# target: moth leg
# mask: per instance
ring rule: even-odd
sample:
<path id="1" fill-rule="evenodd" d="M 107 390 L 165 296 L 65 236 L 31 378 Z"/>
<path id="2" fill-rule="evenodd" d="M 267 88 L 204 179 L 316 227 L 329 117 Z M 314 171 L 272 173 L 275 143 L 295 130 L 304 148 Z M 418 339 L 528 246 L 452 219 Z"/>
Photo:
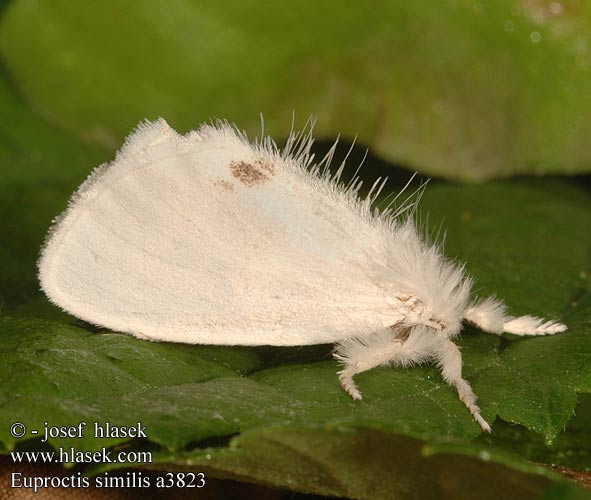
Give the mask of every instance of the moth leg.
<path id="1" fill-rule="evenodd" d="M 362 396 L 353 380 L 353 376 L 385 363 L 402 347 L 403 340 L 395 338 L 392 332 L 388 330 L 378 332 L 374 333 L 367 337 L 359 337 L 347 339 L 338 344 L 335 349 L 334 357 L 342 363 L 345 367 L 338 374 L 341 385 L 346 392 L 355 400 L 361 400 Z"/>
<path id="2" fill-rule="evenodd" d="M 491 427 L 482 417 L 480 413 L 480 409 L 476 404 L 477 397 L 474 393 L 469 383 L 461 376 L 462 366 L 462 360 L 460 350 L 451 340 L 446 338 L 442 340 L 436 351 L 435 356 L 445 381 L 456 388 L 460 400 L 464 403 L 482 429 L 487 432 L 491 433 Z"/>
<path id="3" fill-rule="evenodd" d="M 470 306 L 465 310 L 463 315 L 464 319 L 478 327 L 484 331 L 499 335 L 503 333 L 510 333 L 523 336 L 550 335 L 562 332 L 567 330 L 567 326 L 556 321 L 547 321 L 538 317 L 530 316 L 513 317 L 506 313 L 506 307 L 504 303 L 494 298 L 488 298 L 483 301 Z"/>
<path id="4" fill-rule="evenodd" d="M 367 371 L 377 366 L 394 364 L 403 365 L 408 365 L 426 360 L 432 355 L 432 338 L 426 328 L 415 328 L 406 340 L 396 337 L 392 329 L 388 328 L 364 337 L 356 337 L 344 340 L 336 346 L 334 357 L 344 364 L 344 368 L 338 373 L 341 386 L 354 400 L 361 400 L 362 396 L 353 379 L 354 375 Z"/>

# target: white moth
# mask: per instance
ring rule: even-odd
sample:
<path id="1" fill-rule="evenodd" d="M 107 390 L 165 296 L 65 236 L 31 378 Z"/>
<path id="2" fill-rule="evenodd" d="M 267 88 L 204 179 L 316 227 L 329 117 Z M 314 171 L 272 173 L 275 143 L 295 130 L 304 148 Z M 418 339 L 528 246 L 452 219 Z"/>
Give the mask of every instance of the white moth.
<path id="1" fill-rule="evenodd" d="M 511 317 L 498 299 L 470 302 L 471 281 L 462 267 L 444 258 L 438 246 L 424 241 L 410 216 L 402 210 L 379 212 L 370 208 L 385 182 L 376 182 L 367 197 L 360 199 L 358 178 L 343 188 L 339 183 L 343 165 L 332 178 L 326 167 L 332 154 L 313 167 L 312 133 L 292 133 L 283 151 L 268 137 L 251 145 L 245 135 L 224 121 L 181 136 L 162 119 L 137 126 L 111 164 L 98 167 L 73 195 L 68 208 L 51 228 L 39 261 L 40 286 L 52 302 L 85 321 L 144 339 L 198 344 L 287 346 L 336 343 L 334 357 L 344 365 L 338 376 L 342 386 L 356 401 L 362 398 L 352 376 L 380 365 L 402 366 L 434 360 L 484 431 L 491 431 L 476 404 L 476 396 L 462 374 L 461 353 L 453 341 L 465 320 L 493 334 L 542 335 L 566 331 L 565 325 L 529 316 Z"/>

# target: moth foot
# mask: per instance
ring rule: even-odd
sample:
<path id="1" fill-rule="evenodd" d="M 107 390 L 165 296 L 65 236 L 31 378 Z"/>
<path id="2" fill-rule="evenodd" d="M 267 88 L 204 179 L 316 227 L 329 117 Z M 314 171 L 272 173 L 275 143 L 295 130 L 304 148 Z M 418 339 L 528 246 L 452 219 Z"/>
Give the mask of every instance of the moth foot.
<path id="1" fill-rule="evenodd" d="M 342 387 L 353 399 L 358 401 L 362 400 L 362 396 L 357 386 L 353 380 L 351 375 L 344 370 L 338 373 L 340 382 Z"/>
<path id="2" fill-rule="evenodd" d="M 492 431 L 491 427 L 488 423 L 480 414 L 480 409 L 474 402 L 470 400 L 472 398 L 467 398 L 460 394 L 460 399 L 465 405 L 468 409 L 477 423 L 478 423 L 484 432 L 491 433 Z"/>
<path id="3" fill-rule="evenodd" d="M 491 434 L 492 430 L 490 426 L 486 420 L 478 413 L 476 414 L 473 414 L 473 416 L 477 422 L 481 427 L 483 431 L 484 431 Z"/>
<path id="4" fill-rule="evenodd" d="M 455 384 L 460 399 L 471 413 L 473 417 L 483 430 L 488 433 L 491 433 L 491 428 L 487 421 L 481 416 L 480 409 L 476 403 L 477 397 L 473 392 L 468 382 L 460 378 Z"/>

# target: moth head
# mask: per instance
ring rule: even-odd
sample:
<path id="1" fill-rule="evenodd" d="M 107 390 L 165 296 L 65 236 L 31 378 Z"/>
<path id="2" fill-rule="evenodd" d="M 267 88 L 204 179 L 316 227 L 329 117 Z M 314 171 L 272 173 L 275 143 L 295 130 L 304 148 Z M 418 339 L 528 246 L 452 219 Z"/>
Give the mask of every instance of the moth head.
<path id="1" fill-rule="evenodd" d="M 411 294 L 402 294 L 397 296 L 397 299 L 404 304 L 406 311 L 406 317 L 404 321 L 405 326 L 410 327 L 417 325 L 424 325 L 434 330 L 435 334 L 444 336 L 448 338 L 452 338 L 459 334 L 461 327 L 461 320 L 458 319 L 454 308 L 444 307 L 439 307 L 437 302 L 431 303 L 427 300 L 422 300 Z"/>
<path id="2" fill-rule="evenodd" d="M 447 338 L 452 338 L 458 335 L 461 329 L 461 323 L 454 321 L 445 321 L 436 319 L 432 318 L 422 321 L 422 324 L 429 327 L 433 329 L 436 334 L 443 336 Z"/>

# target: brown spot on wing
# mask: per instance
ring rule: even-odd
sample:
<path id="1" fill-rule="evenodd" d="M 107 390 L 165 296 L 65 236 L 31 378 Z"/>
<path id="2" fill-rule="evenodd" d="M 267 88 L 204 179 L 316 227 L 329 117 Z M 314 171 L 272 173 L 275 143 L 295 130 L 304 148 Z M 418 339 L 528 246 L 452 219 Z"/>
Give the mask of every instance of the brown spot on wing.
<path id="1" fill-rule="evenodd" d="M 234 161 L 230 163 L 230 169 L 233 176 L 248 187 L 264 184 L 269 181 L 274 174 L 274 166 L 259 159 L 250 162 L 242 161 Z"/>
<path id="2" fill-rule="evenodd" d="M 223 179 L 219 179 L 214 182 L 214 185 L 220 187 L 222 190 L 227 191 L 234 191 L 234 185 L 230 182 Z"/>

